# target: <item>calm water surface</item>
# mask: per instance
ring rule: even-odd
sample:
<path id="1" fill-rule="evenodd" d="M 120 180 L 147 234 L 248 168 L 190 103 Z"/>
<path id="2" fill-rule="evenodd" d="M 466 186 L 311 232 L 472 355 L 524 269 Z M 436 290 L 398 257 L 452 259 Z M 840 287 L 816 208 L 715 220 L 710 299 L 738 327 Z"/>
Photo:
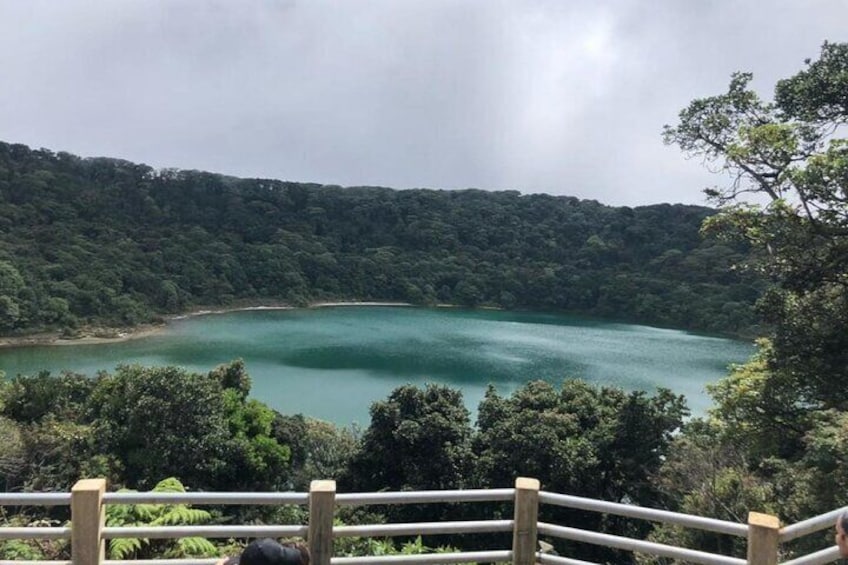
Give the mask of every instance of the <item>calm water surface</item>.
<path id="1" fill-rule="evenodd" d="M 54 347 L 35 347 L 0 350 L 0 367 L 7 375 L 30 374 L 45 369 L 55 372 L 65 369 L 90 374 L 126 363 L 181 366 L 202 372 L 238 357 L 243 358 L 253 381 L 252 395 L 283 413 L 300 413 L 341 424 L 369 424 L 368 407 L 372 401 L 383 399 L 398 385 L 437 382 L 461 388 L 472 414 L 490 382 L 503 394 L 510 393 L 530 379 L 544 379 L 557 384 L 567 377 L 578 377 L 597 383 L 650 391 L 661 385 L 686 396 L 694 413 L 702 413 L 710 404 L 703 387 L 724 375 L 729 363 L 744 362 L 754 350 L 750 343 L 641 326 L 595 321 L 560 315 L 490 311 L 348 306 L 314 309 L 247 311 L 195 317 L 172 322 L 162 334 L 121 343 Z"/>

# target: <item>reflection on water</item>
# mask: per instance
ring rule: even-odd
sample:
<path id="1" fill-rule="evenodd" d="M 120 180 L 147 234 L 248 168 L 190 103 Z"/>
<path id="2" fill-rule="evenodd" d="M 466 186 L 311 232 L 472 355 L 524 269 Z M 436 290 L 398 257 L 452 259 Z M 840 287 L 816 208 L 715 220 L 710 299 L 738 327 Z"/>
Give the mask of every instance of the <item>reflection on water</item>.
<path id="1" fill-rule="evenodd" d="M 385 307 L 338 307 L 306 310 L 247 311 L 176 320 L 160 335 L 117 344 L 22 348 L 0 351 L 0 368 L 9 375 L 34 373 L 40 370 L 71 370 L 88 374 L 113 369 L 117 364 L 178 365 L 201 372 L 236 358 L 244 359 L 253 381 L 252 395 L 284 413 L 300 413 L 342 424 L 367 424 L 369 403 L 386 397 L 393 388 L 408 383 L 438 382 L 461 388 L 472 412 L 491 382 L 505 395 L 531 379 L 545 379 L 555 383 L 574 376 L 596 383 L 650 391 L 661 385 L 686 396 L 694 413 L 702 413 L 709 404 L 703 386 L 723 376 L 729 363 L 744 362 L 754 350 L 748 343 L 675 331 L 550 314 Z"/>

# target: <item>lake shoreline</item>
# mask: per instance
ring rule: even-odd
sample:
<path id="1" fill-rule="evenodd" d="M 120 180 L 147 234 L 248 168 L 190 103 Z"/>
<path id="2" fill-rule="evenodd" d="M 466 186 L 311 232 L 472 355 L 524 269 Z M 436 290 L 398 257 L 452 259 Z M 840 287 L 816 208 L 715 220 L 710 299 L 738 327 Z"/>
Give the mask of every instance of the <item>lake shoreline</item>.
<path id="1" fill-rule="evenodd" d="M 195 308 L 186 319 L 157 320 L 160 324 L 123 333 L 93 335 L 86 339 L 56 339 L 55 335 L 28 337 L 30 347 L 0 348 L 0 366 L 6 375 L 36 375 L 44 371 L 59 375 L 64 370 L 84 376 L 113 371 L 121 364 L 137 364 L 144 367 L 177 367 L 202 375 L 237 358 L 243 360 L 251 378 L 251 395 L 283 414 L 297 414 L 346 425 L 354 421 L 368 423 L 368 406 L 400 386 L 436 383 L 461 389 L 471 414 L 492 383 L 501 394 L 509 394 L 531 380 L 544 380 L 555 386 L 567 378 L 581 378 L 589 382 L 633 390 L 651 390 L 661 386 L 687 396 L 693 413 L 701 414 L 709 407 L 703 388 L 726 375 L 729 363 L 741 363 L 751 356 L 751 345 L 642 326 L 629 326 L 570 316 L 528 312 L 503 312 L 462 307 L 380 307 L 363 301 L 316 304 L 310 309 L 278 304 L 235 303 L 228 308 Z M 257 310 L 261 311 L 218 315 L 232 310 Z"/>
<path id="2" fill-rule="evenodd" d="M 331 302 L 317 302 L 301 307 L 281 303 L 244 306 L 222 307 L 199 307 L 185 313 L 167 316 L 162 323 L 141 324 L 136 326 L 113 328 L 89 327 L 80 329 L 79 334 L 69 337 L 64 336 L 59 332 L 46 332 L 20 336 L 0 337 L 0 348 L 10 348 L 44 346 L 66 346 L 117 343 L 149 337 L 162 333 L 172 321 L 210 315 L 218 315 L 244 311 L 311 309 L 332 307 L 363 306 L 396 307 L 412 307 L 412 303 L 398 302 L 351 301 L 333 301 Z"/>
<path id="3" fill-rule="evenodd" d="M 295 306 L 281 302 L 251 303 L 222 307 L 198 306 L 186 312 L 163 317 L 161 322 L 122 327 L 84 327 L 79 329 L 76 335 L 67 336 L 58 331 L 37 333 L 25 335 L 0 337 L 0 349 L 9 349 L 40 346 L 64 346 L 117 343 L 154 336 L 165 331 L 170 322 L 196 317 L 246 311 L 310 309 L 337 307 L 419 307 L 423 306 L 405 302 L 375 301 L 323 301 L 308 304 L 304 306 Z M 755 336 L 744 334 L 723 333 L 709 334 L 678 328 L 646 325 L 635 321 L 597 318 L 572 312 L 557 312 L 560 314 L 579 317 L 611 323 L 622 323 L 690 333 L 696 335 L 741 341 L 751 341 Z M 461 305 L 446 303 L 436 303 L 425 307 L 448 309 L 465 308 Z M 475 306 L 474 310 L 509 310 L 496 306 Z"/>

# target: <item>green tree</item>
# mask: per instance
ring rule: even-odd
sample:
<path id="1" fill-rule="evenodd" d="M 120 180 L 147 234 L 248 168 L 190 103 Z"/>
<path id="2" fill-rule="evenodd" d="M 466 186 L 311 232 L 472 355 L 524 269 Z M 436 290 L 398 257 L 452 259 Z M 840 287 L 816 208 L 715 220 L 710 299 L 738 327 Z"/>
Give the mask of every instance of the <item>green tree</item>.
<path id="1" fill-rule="evenodd" d="M 19 295 L 24 288 L 24 280 L 15 266 L 7 261 L 0 261 L 0 329 L 10 330 L 15 328 L 21 316 L 21 308 L 19 302 Z"/>
<path id="2" fill-rule="evenodd" d="M 103 372 L 92 378 L 68 372 L 54 377 L 45 371 L 33 376 L 19 376 L 0 384 L 0 432 L 6 435 L 7 454 L 0 461 L 0 474 L 7 484 L 51 490 L 67 489 L 82 476 L 104 476 L 117 485 L 149 485 L 163 475 L 185 477 L 202 489 L 237 490 L 279 490 L 291 486 L 290 446 L 280 442 L 276 423 L 280 415 L 257 400 L 249 398 L 250 379 L 241 360 L 219 366 L 207 374 L 192 373 L 177 367 L 120 366 L 113 375 Z"/>
<path id="3" fill-rule="evenodd" d="M 744 444 L 737 443 L 738 436 L 727 433 L 728 429 L 718 423 L 698 419 L 687 423 L 673 441 L 668 455 L 655 479 L 664 496 L 666 505 L 680 512 L 745 524 L 749 511 L 772 513 L 777 512 L 775 485 L 754 470 L 761 459 L 752 459 Z M 669 525 L 657 525 L 649 536 L 652 541 L 745 558 L 747 548 L 745 540 L 731 536 Z M 638 563 L 667 563 L 673 560 L 648 556 L 637 556 Z"/>
<path id="4" fill-rule="evenodd" d="M 8 261 L 0 261 L 0 295 L 14 297 L 23 289 L 25 285 L 24 280 L 17 268 Z"/>
<path id="5" fill-rule="evenodd" d="M 653 398 L 641 392 L 627 393 L 619 389 L 593 386 L 581 381 L 569 380 L 559 390 L 544 381 L 530 382 L 507 398 L 500 397 L 491 386 L 479 408 L 478 433 L 474 440 L 480 484 L 493 487 L 512 484 L 518 475 L 538 478 L 546 490 L 619 502 L 624 501 L 648 506 L 657 505 L 662 495 L 655 482 L 655 475 L 668 454 L 673 432 L 681 426 L 683 417 L 688 413 L 683 398 L 661 389 Z M 628 521 L 579 511 L 546 509 L 544 520 L 620 534 L 646 535 L 647 529 L 635 529 Z M 578 545 L 568 549 L 568 554 L 597 560 L 622 558 L 605 550 Z"/>
<path id="6" fill-rule="evenodd" d="M 226 464 L 218 474 L 217 481 L 221 488 L 236 490 L 282 490 L 288 487 L 290 471 L 290 448 L 286 445 L 281 445 L 273 435 L 272 426 L 276 414 L 264 404 L 254 399 L 244 399 L 234 388 L 223 391 L 225 417 L 229 428 L 229 436 L 224 446 Z"/>
<path id="7" fill-rule="evenodd" d="M 116 454 L 125 466 L 123 479 L 133 485 L 150 486 L 155 477 L 175 476 L 200 488 L 211 486 L 225 464 L 223 457 L 229 434 L 221 386 L 216 379 L 175 367 L 149 368 L 134 365 L 118 367 L 114 375 L 100 375 L 88 406 L 96 433 L 98 451 Z"/>
<path id="8" fill-rule="evenodd" d="M 370 407 L 371 423 L 362 436 L 359 448 L 350 463 L 348 476 L 343 479 L 347 489 L 368 491 L 410 489 L 417 490 L 462 488 L 468 478 L 472 462 L 470 447 L 471 429 L 468 410 L 464 406 L 461 392 L 442 385 L 429 384 L 423 389 L 410 385 L 397 388 L 383 401 L 376 402 Z"/>
<path id="9" fill-rule="evenodd" d="M 25 475 L 26 463 L 26 455 L 22 431 L 20 425 L 6 417 L 0 417 L 0 445 L 5 446 L 0 454 L 0 487 L 5 492 L 9 492 L 19 485 L 21 480 Z"/>
<path id="10" fill-rule="evenodd" d="M 637 321 L 714 331 L 743 332 L 752 322 L 748 307 L 756 295 L 737 292 L 740 284 L 751 286 L 744 276 L 721 269 L 712 257 L 695 252 L 709 244 L 698 240 L 698 225 L 712 210 L 703 207 L 659 205 L 635 208 L 615 208 L 573 198 L 475 190 L 445 191 L 303 185 L 263 179 L 238 179 L 196 171 L 160 171 L 114 159 L 85 159 L 0 142 L 0 171 L 4 171 L 0 199 L 0 263 L 0 332 L 38 331 L 43 329 L 133 325 L 201 305 L 275 300 L 300 305 L 314 300 L 363 299 L 570 310 Z M 671 248 L 682 254 L 675 268 L 655 269 L 650 264 Z M 742 303 L 735 317 L 719 315 L 725 303 Z M 693 290 L 690 294 L 667 291 L 686 284 Z"/>
<path id="11" fill-rule="evenodd" d="M 766 359 L 768 378 L 780 381 L 779 389 L 789 387 L 794 394 L 783 394 L 784 406 L 764 402 L 759 408 L 780 420 L 785 413 L 848 408 L 848 393 L 843 384 L 848 375 L 848 332 L 843 331 L 848 312 L 848 145 L 840 128 L 848 119 L 844 100 L 848 85 L 848 44 L 824 43 L 818 61 L 808 61 L 806 69 L 776 85 L 774 102 L 763 101 L 750 87 L 751 74 L 736 73 L 726 94 L 693 101 L 680 115 L 680 124 L 665 129 L 665 142 L 677 144 L 689 154 L 704 158 L 735 176 L 732 184 L 707 191 L 709 197 L 723 208 L 721 213 L 707 221 L 704 230 L 726 238 L 742 238 L 756 249 L 755 261 L 748 265 L 769 275 L 775 286 L 760 302 L 759 310 L 773 331 Z M 766 205 L 745 203 L 749 194 L 766 201 Z"/>
<path id="12" fill-rule="evenodd" d="M 529 383 L 507 398 L 500 397 L 491 386 L 480 406 L 478 420 L 479 430 L 474 442 L 482 484 L 493 486 L 511 484 L 517 476 L 537 477 L 550 490 L 617 501 L 628 500 L 648 505 L 656 501 L 657 493 L 653 487 L 652 476 L 667 453 L 673 432 L 682 425 L 682 418 L 688 414 L 683 398 L 661 388 L 653 398 L 642 392 L 627 393 L 618 388 L 596 387 L 579 380 L 567 380 L 559 390 L 543 380 Z"/>
<path id="13" fill-rule="evenodd" d="M 95 388 L 95 382 L 81 374 L 65 372 L 58 376 L 51 375 L 47 370 L 34 375 L 20 375 L 0 384 L 0 408 L 4 415 L 22 424 L 36 423 L 50 414 L 62 419 L 77 420 L 85 409 L 85 404 Z"/>
<path id="14" fill-rule="evenodd" d="M 293 490 L 308 490 L 310 482 L 317 479 L 337 479 L 342 477 L 356 451 L 358 441 L 356 430 L 337 427 L 330 423 L 317 420 L 306 420 L 304 434 L 301 439 L 304 455 L 302 462 L 296 469 L 292 482 Z"/>
<path id="15" fill-rule="evenodd" d="M 848 394 L 843 383 L 848 376 L 848 285 L 848 140 L 844 136 L 848 113 L 848 44 L 824 43 L 818 61 L 807 60 L 805 69 L 776 85 L 773 103 L 762 100 L 750 87 L 751 74 L 734 74 L 726 94 L 696 100 L 680 113 L 680 124 L 665 129 L 665 139 L 692 155 L 702 157 L 735 176 L 732 184 L 707 191 L 708 196 L 722 207 L 721 213 L 707 220 L 702 231 L 726 239 L 742 239 L 751 245 L 754 253 L 739 266 L 765 273 L 773 284 L 758 302 L 758 310 L 767 326 L 769 339 L 760 342 L 758 354 L 747 364 L 733 368 L 728 377 L 710 389 L 717 403 L 707 422 L 686 430 L 663 471 L 673 503 L 684 509 L 701 509 L 716 516 L 739 513 L 744 505 L 758 505 L 790 522 L 848 504 L 845 492 L 832 486 L 845 480 L 844 448 Z M 712 474 L 695 472 L 714 453 L 733 453 L 715 466 Z M 749 194 L 760 202 L 745 202 Z M 709 497 L 693 495 L 698 492 L 710 492 Z"/>

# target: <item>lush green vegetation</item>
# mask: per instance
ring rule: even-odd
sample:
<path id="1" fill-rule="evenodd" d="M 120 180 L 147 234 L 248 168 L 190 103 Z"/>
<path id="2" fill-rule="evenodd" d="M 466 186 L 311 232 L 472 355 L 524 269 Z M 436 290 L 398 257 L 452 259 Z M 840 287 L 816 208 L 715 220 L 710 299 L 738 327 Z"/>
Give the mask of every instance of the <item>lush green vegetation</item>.
<path id="1" fill-rule="evenodd" d="M 774 285 L 759 302 L 759 314 L 773 328 L 752 362 L 737 368 L 711 391 L 717 404 L 709 418 L 688 424 L 678 438 L 663 473 L 673 505 L 684 510 L 738 520 L 752 506 L 773 511 L 785 522 L 793 522 L 848 504 L 848 450 L 848 390 L 845 386 L 848 370 L 848 141 L 843 137 L 848 115 L 848 44 L 824 43 L 819 60 L 809 61 L 801 72 L 776 84 L 774 102 L 763 101 L 749 86 L 750 74 L 734 74 L 727 93 L 694 101 L 680 113 L 680 124 L 666 128 L 666 140 L 735 174 L 737 180 L 726 189 L 710 192 L 723 211 L 707 221 L 705 229 L 723 238 L 744 239 L 754 247 L 757 260 L 749 266 L 767 274 Z M 752 192 L 768 204 L 751 206 L 742 199 Z M 681 532 L 661 530 L 658 537 L 686 538 Z M 697 544 L 720 546 L 719 540 L 699 538 Z"/>
<path id="2" fill-rule="evenodd" d="M 396 191 L 384 188 L 343 188 L 267 180 L 231 178 L 197 171 L 161 170 L 114 159 L 82 159 L 66 153 L 0 143 L 0 333 L 15 333 L 62 328 L 70 332 L 81 325 L 132 325 L 198 306 L 273 301 L 301 304 L 322 300 L 357 299 L 562 310 L 674 327 L 728 333 L 752 332 L 752 305 L 762 289 L 758 276 L 732 271 L 730 265 L 744 260 L 746 245 L 701 239 L 698 232 L 701 222 L 715 211 L 701 207 L 665 204 L 633 208 L 615 208 L 573 198 L 508 192 L 415 190 Z"/>
<path id="3" fill-rule="evenodd" d="M 510 485 L 516 476 L 537 476 L 549 490 L 657 505 L 663 496 L 651 479 L 667 455 L 673 432 L 687 413 L 683 399 L 663 390 L 652 396 L 568 381 L 560 389 L 534 381 L 507 398 L 490 389 L 480 406 L 479 422 L 473 427 L 460 392 L 444 386 L 402 387 L 371 407 L 371 425 L 360 434 L 296 416 L 282 416 L 249 397 L 250 380 L 238 361 L 201 375 L 178 369 L 129 366 L 90 378 L 75 374 L 18 376 L 0 386 L 0 440 L 4 446 L 0 469 L 4 490 L 67 490 L 80 477 L 107 477 L 112 488 L 180 490 L 182 483 L 196 490 L 307 490 L 311 478 L 335 477 L 341 490 L 426 489 Z M 219 507 L 207 513 L 181 505 L 140 507 L 115 506 L 107 517 L 113 523 L 153 523 L 304 522 L 301 509 Z M 373 507 L 368 514 L 346 508 L 340 517 L 349 523 L 364 520 L 418 521 L 445 518 L 470 510 L 446 505 Z M 138 540 L 124 540 L 110 549 L 114 555 L 206 555 L 216 550 L 200 540 L 151 544 Z M 609 527 L 596 516 L 553 510 L 549 520 Z M 61 508 L 46 516 L 16 515 L 13 523 L 68 519 Z M 429 542 L 469 547 L 487 540 L 457 537 Z M 472 510 L 490 515 L 511 512 L 510 505 L 489 504 Z M 17 542 L 0 547 L 0 553 L 38 548 Z M 49 555 L 62 555 L 66 546 L 44 550 Z M 631 532 L 647 535 L 648 531 L 622 522 Z M 174 476 L 180 483 L 159 480 Z M 586 555 L 609 556 L 598 550 Z"/>
<path id="4" fill-rule="evenodd" d="M 705 231 L 741 244 L 694 244 L 669 255 L 656 241 L 631 247 L 624 235 L 632 224 L 615 224 L 614 218 L 689 212 L 707 219 L 706 211 L 674 206 L 619 210 L 553 197 L 522 197 L 508 192 L 488 197 L 481 193 L 394 192 L 381 189 L 347 190 L 240 181 L 189 172 L 162 175 L 147 170 L 149 201 L 138 202 L 137 218 L 153 218 L 153 206 L 165 215 L 176 208 L 161 207 L 153 187 L 182 186 L 213 199 L 265 189 L 271 202 L 284 195 L 310 203 L 309 223 L 276 224 L 278 243 L 252 243 L 242 236 L 226 243 L 244 250 L 271 245 L 268 258 L 275 257 L 299 274 L 303 286 L 287 287 L 282 281 L 275 295 L 299 300 L 340 291 L 330 281 L 367 281 L 393 288 L 398 279 L 374 278 L 380 271 L 359 270 L 365 278 L 338 279 L 335 269 L 389 253 L 395 265 L 406 265 L 402 278 L 429 297 L 430 273 L 442 273 L 447 264 L 463 275 L 463 261 L 493 253 L 491 272 L 479 267 L 482 278 L 458 279 L 443 286 L 454 300 L 458 295 L 496 301 L 487 282 L 509 273 L 522 283 L 505 287 L 518 305 L 573 306 L 570 298 L 573 288 L 558 277 L 578 262 L 597 274 L 613 264 L 589 251 L 610 250 L 609 244 L 625 266 L 614 284 L 648 280 L 650 267 L 640 271 L 635 257 L 653 244 L 665 261 L 643 258 L 656 272 L 671 277 L 662 265 L 674 255 L 678 268 L 694 257 L 723 256 L 729 262 L 744 258 L 729 251 L 748 244 L 753 251 L 738 266 L 766 275 L 772 284 L 757 309 L 770 328 L 757 355 L 711 389 L 716 405 L 706 418 L 685 421 L 685 400 L 661 389 L 652 396 L 568 381 L 559 388 L 533 381 L 507 398 L 490 389 L 472 426 L 460 392 L 434 384 L 425 388 L 399 387 L 385 401 L 374 403 L 370 426 L 360 434 L 296 416 L 281 416 L 249 398 L 249 379 L 238 361 L 201 376 L 175 368 L 120 367 L 114 374 L 16 377 L 0 386 L 0 479 L 7 490 L 67 489 L 79 476 L 108 476 L 113 485 L 150 489 L 165 477 L 176 477 L 195 489 L 303 489 L 317 475 L 338 478 L 342 490 L 504 486 L 519 474 L 538 477 L 546 489 L 616 501 L 626 501 L 743 522 L 749 509 L 776 513 L 785 523 L 848 505 L 848 141 L 840 136 L 848 122 L 848 44 L 825 44 L 819 59 L 777 86 L 774 102 L 763 102 L 749 87 L 750 75 L 734 75 L 727 94 L 696 100 L 681 112 L 679 125 L 666 128 L 666 139 L 737 174 L 737 183 L 710 193 L 722 210 L 705 223 Z M 51 264 L 49 246 L 9 237 L 0 283 L 9 329 L 41 315 L 36 307 L 44 296 L 71 311 L 72 299 L 49 292 L 67 282 L 81 293 L 84 286 L 72 281 L 88 274 L 82 265 L 68 272 L 70 261 Z M 398 203 L 420 200 L 476 202 L 476 207 L 445 207 L 444 218 L 482 210 L 491 204 L 486 216 L 469 223 L 477 229 L 465 233 L 455 226 L 426 231 L 426 222 L 407 234 L 433 234 L 430 250 L 455 242 L 440 259 L 406 246 L 393 226 L 412 224 Z M 634 535 L 737 555 L 745 549 L 728 537 L 657 527 L 652 531 L 628 521 L 551 509 L 545 520 Z M 102 241 L 119 265 L 130 258 L 164 253 L 170 240 L 151 237 L 148 248 L 118 230 L 75 236 L 65 232 L 98 273 L 93 281 L 110 272 L 91 242 Z M 143 517 L 118 513 L 116 520 L 300 521 L 303 517 L 282 509 L 243 510 L 236 514 L 215 508 L 207 517 L 189 509 L 147 508 Z M 190 288 L 180 270 L 169 271 L 178 309 L 193 300 L 222 300 L 233 293 L 215 294 L 226 271 L 205 271 L 201 258 L 192 263 L 199 269 L 201 286 Z M 537 224 L 498 244 L 503 251 L 475 244 L 479 233 L 496 240 L 501 231 L 485 232 L 485 225 L 509 225 L 509 217 L 498 215 L 506 204 L 538 213 Z M 14 162 L 72 163 L 74 167 L 133 171 L 134 164 L 79 160 L 20 147 L 4 146 L 7 152 L 29 156 Z M 369 224 L 324 222 L 351 213 L 314 204 L 335 198 L 375 198 Z M 439 519 L 458 509 L 445 506 L 374 508 L 367 519 Z M 593 209 L 609 231 L 562 235 L 573 227 L 550 219 L 569 210 Z M 63 555 L 62 545 L 3 542 L 0 551 L 10 557 Z M 234 233 L 186 223 L 185 230 L 168 232 L 176 239 L 199 230 L 194 252 L 200 257 L 220 242 L 211 233 Z M 603 548 L 560 546 L 571 557 L 620 563 L 631 559 Z M 149 308 L 145 293 L 112 286 L 114 293 L 80 295 L 118 300 L 121 297 Z M 562 257 L 549 278 L 531 277 L 521 269 L 546 262 L 549 252 Z M 62 514 L 6 516 L 7 523 L 66 519 Z M 170 555 L 207 551 L 199 541 L 161 549 Z M 375 287 L 351 287 L 359 297 L 401 298 L 402 292 L 379 294 Z M 349 234 L 349 240 L 328 234 L 376 223 L 378 231 Z M 754 207 L 741 202 L 741 194 L 760 193 L 769 203 Z M 365 254 L 345 254 L 363 241 L 384 242 Z M 319 245 L 303 255 L 285 255 L 286 245 Z M 101 184 L 118 193 L 137 190 L 119 180 Z M 492 503 L 481 510 L 487 517 L 501 516 L 509 510 Z M 215 207 L 195 204 L 192 213 L 200 223 Z M 549 239 L 528 241 L 540 226 L 547 226 Z M 351 523 L 364 517 L 350 510 L 341 517 Z M 150 549 L 140 546 L 124 547 L 122 556 Z M 446 541 L 463 547 L 486 538 Z M 139 226 L 128 212 L 113 218 L 124 218 L 128 226 Z M 226 214 L 207 220 L 226 226 Z M 196 187 L 206 177 L 214 189 Z M 33 246 L 43 250 L 30 256 L 23 252 Z M 638 563 L 665 562 L 637 556 Z M 599 308 L 605 294 L 587 308 Z M 637 313 L 628 306 L 614 313 Z M 438 301 L 442 286 L 432 287 Z"/>

